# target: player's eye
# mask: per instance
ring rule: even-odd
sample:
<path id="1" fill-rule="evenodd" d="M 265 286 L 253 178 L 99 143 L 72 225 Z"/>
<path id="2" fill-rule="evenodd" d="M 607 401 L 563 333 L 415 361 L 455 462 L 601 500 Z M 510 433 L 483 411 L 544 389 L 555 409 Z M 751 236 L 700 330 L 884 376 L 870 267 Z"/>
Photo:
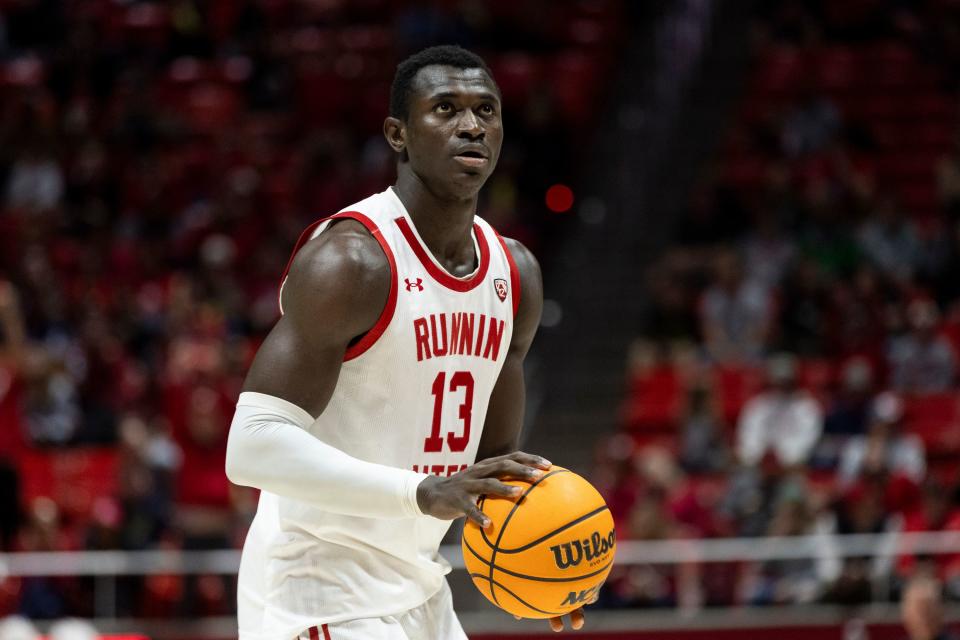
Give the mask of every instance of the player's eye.
<path id="1" fill-rule="evenodd" d="M 438 113 L 452 113 L 454 110 L 453 105 L 449 102 L 442 102 L 435 104 L 434 111 Z"/>
<path id="2" fill-rule="evenodd" d="M 487 116 L 491 116 L 495 114 L 495 109 L 492 104 L 486 103 L 480 106 L 479 110 L 482 115 Z"/>

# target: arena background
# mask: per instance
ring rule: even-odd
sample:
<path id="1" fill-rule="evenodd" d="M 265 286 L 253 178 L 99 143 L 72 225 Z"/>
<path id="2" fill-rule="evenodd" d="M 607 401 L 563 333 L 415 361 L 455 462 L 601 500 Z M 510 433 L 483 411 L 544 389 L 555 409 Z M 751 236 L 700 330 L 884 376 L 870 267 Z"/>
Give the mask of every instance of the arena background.
<path id="1" fill-rule="evenodd" d="M 249 359 L 276 317 L 277 279 L 303 226 L 393 182 L 393 159 L 380 133 L 396 62 L 425 45 L 456 42 L 486 57 L 504 94 L 506 141 L 497 171 L 484 190 L 480 213 L 501 232 L 525 242 L 543 263 L 547 288 L 543 322 L 527 370 L 531 394 L 523 447 L 586 474 L 603 491 L 617 520 L 619 561 L 579 638 L 905 639 L 897 605 L 905 583 L 918 574 L 941 580 L 948 622 L 960 618 L 960 404 L 957 383 L 960 311 L 960 3 L 955 0 L 559 0 L 170 0 L 0 0 L 0 615 L 24 616 L 45 632 L 56 619 L 86 617 L 103 633 L 185 640 L 235 638 L 233 593 L 239 548 L 255 507 L 255 492 L 228 484 L 223 472 L 226 432 Z M 459 570 L 450 576 L 461 618 L 473 638 L 548 637 L 545 622 L 519 622 L 487 605 Z M 30 638 L 10 618 L 0 630 L 3 639 Z M 53 638 L 87 638 L 81 627 L 53 628 Z M 444 551 L 458 564 L 457 531 Z"/>

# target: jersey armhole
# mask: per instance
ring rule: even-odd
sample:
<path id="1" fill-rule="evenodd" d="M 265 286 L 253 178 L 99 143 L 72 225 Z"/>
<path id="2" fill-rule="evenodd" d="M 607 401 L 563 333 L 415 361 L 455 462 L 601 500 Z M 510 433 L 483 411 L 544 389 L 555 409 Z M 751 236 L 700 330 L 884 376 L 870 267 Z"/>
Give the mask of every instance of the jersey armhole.
<path id="1" fill-rule="evenodd" d="M 509 265 L 511 285 L 511 298 L 514 318 L 516 317 L 520 303 L 522 291 L 518 269 L 511 253 L 504 240 L 500 234 L 494 230 L 494 232 L 503 250 Z"/>
<path id="2" fill-rule="evenodd" d="M 354 359 L 372 347 L 387 328 L 395 312 L 398 294 L 398 280 L 396 262 L 393 252 L 378 226 L 367 215 L 354 211 L 346 211 L 317 220 L 305 229 L 299 238 L 284 270 L 278 293 L 278 304 L 281 315 L 283 314 L 282 301 L 282 291 L 295 256 L 305 243 L 312 238 L 313 234 L 319 226 L 329 221 L 344 219 L 352 219 L 362 224 L 379 244 L 389 263 L 391 274 L 391 282 L 387 300 L 377 322 L 366 332 L 350 343 L 344 355 L 344 362 Z"/>

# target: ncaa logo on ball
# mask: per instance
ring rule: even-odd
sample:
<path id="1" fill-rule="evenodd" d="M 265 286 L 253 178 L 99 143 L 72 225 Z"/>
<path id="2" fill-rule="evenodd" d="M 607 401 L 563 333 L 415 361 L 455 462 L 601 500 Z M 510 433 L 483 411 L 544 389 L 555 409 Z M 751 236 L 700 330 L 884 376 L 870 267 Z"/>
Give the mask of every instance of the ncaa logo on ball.
<path id="1" fill-rule="evenodd" d="M 578 566 L 585 560 L 589 563 L 603 559 L 614 546 L 616 537 L 615 530 L 611 529 L 606 536 L 602 536 L 600 532 L 595 532 L 588 538 L 567 542 L 549 547 L 553 554 L 556 565 L 560 570 Z"/>

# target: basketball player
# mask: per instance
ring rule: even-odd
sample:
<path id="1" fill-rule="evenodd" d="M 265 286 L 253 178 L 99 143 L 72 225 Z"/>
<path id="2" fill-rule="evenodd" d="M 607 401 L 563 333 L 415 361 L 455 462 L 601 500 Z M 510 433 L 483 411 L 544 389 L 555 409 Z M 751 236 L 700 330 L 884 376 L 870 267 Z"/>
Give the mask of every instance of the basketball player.
<path id="1" fill-rule="evenodd" d="M 296 638 L 335 640 L 452 640 L 466 637 L 455 615 L 445 575 L 450 569 L 437 550 L 451 520 L 464 515 L 485 527 L 490 524 L 475 503 L 480 494 L 511 497 L 521 492 L 501 479 L 536 480 L 551 464 L 541 457 L 516 451 L 524 410 L 523 362 L 540 321 L 543 288 L 537 260 L 520 243 L 503 239 L 476 214 L 478 193 L 496 165 L 503 137 L 499 90 L 483 60 L 462 48 L 428 48 L 399 64 L 383 133 L 398 157 L 397 184 L 307 228 L 295 249 L 281 285 L 281 317 L 257 353 L 240 397 L 229 436 L 226 472 L 233 482 L 262 489 L 259 505 L 244 546 L 238 588 L 240 640 L 292 640 Z M 583 612 L 571 614 L 571 627 L 582 627 Z M 550 624 L 558 632 L 564 625 L 557 617 Z"/>

